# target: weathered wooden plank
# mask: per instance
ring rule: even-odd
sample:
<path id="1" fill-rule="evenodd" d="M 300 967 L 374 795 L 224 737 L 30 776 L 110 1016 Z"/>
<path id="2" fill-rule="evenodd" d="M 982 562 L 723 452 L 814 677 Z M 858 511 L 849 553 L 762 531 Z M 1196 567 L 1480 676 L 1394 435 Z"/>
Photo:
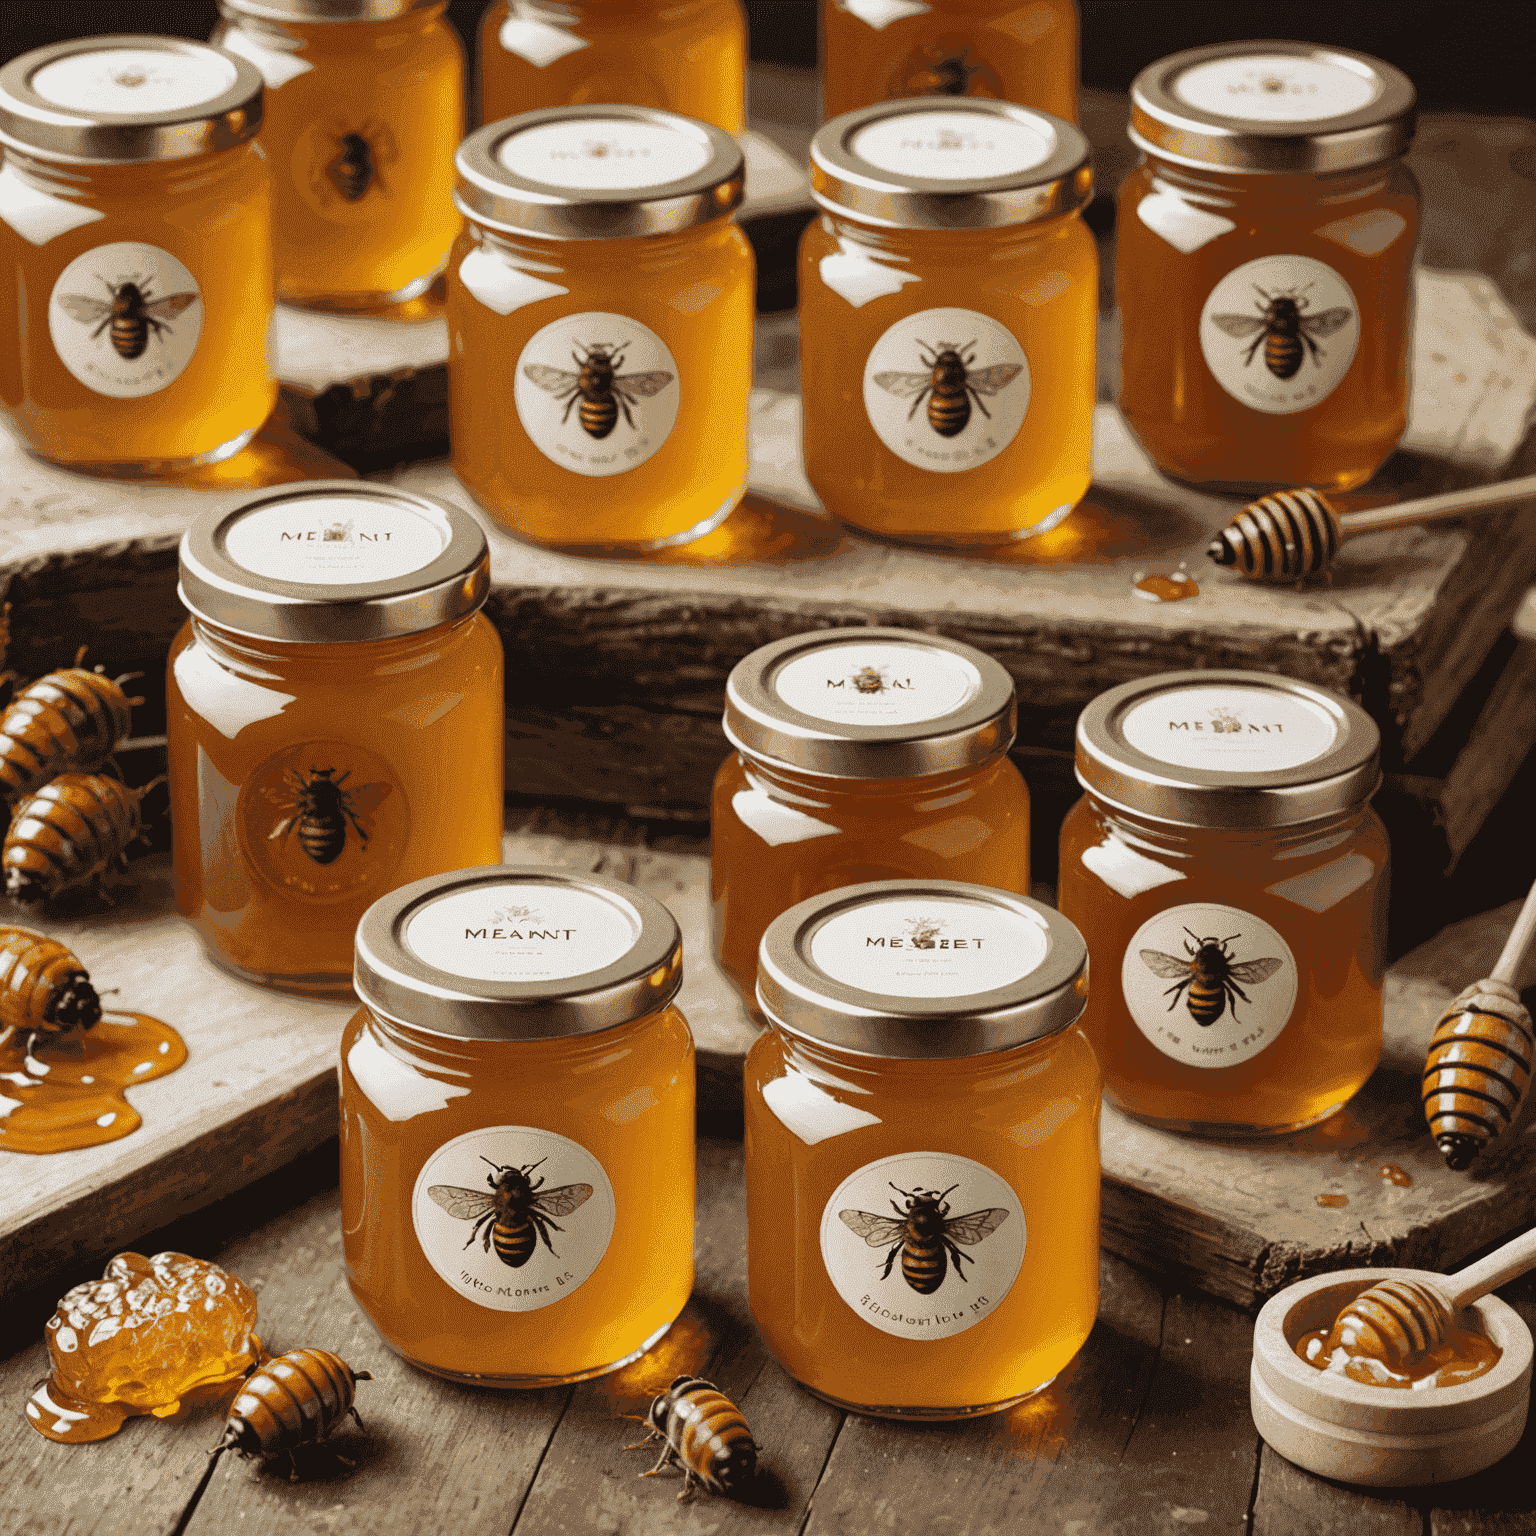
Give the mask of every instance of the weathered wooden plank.
<path id="1" fill-rule="evenodd" d="M 1422 1507 L 1394 1491 L 1358 1488 L 1318 1477 L 1290 1463 L 1266 1444 L 1263 1448 L 1253 1510 L 1251 1536 L 1291 1536 L 1300 1531 L 1348 1531 L 1354 1536 L 1421 1536 L 1426 1522 Z"/>
<path id="2" fill-rule="evenodd" d="M 1517 646 L 1447 778 L 1442 797 L 1447 843 L 1456 854 L 1463 850 L 1497 805 L 1508 784 L 1525 761 L 1536 738 L 1536 644 L 1527 643 Z"/>

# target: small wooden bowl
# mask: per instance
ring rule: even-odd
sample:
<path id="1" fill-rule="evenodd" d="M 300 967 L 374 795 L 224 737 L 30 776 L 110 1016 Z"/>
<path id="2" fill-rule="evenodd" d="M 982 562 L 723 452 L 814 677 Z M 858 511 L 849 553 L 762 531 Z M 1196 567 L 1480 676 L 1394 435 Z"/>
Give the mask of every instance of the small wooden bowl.
<path id="1" fill-rule="evenodd" d="M 1469 1307 L 1503 1355 L 1487 1375 L 1459 1385 L 1418 1390 L 1376 1387 L 1317 1369 L 1298 1358 L 1294 1346 L 1307 1332 L 1330 1327 L 1340 1311 L 1364 1290 L 1387 1279 L 1420 1277 L 1424 1271 L 1382 1268 L 1341 1271 L 1292 1284 L 1269 1301 L 1256 1319 L 1249 1402 L 1256 1427 L 1270 1446 L 1292 1462 L 1322 1476 L 1368 1486 L 1405 1486 L 1445 1482 L 1483 1470 L 1505 1456 L 1521 1439 L 1529 1405 L 1533 1350 L 1531 1331 L 1513 1309 L 1495 1297 L 1484 1297 Z"/>

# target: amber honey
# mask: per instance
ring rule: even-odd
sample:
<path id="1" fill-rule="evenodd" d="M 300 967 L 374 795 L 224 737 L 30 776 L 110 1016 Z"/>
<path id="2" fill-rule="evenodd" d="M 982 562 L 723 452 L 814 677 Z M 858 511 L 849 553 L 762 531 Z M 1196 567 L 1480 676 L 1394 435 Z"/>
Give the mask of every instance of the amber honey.
<path id="1" fill-rule="evenodd" d="M 480 31 L 481 120 L 488 122 L 539 108 L 611 103 L 649 107 L 698 118 L 737 136 L 745 122 L 746 21 L 740 0 L 496 0 L 486 8 Z"/>
<path id="2" fill-rule="evenodd" d="M 74 40 L 25 53 L 0 70 L 0 308 L 13 341 L 0 354 L 0 401 L 23 442 L 41 456 L 69 467 L 127 476 L 165 474 L 187 464 L 214 462 L 238 451 L 267 417 L 277 395 L 266 352 L 273 299 L 269 165 L 254 137 L 262 122 L 262 80 L 251 65 L 199 44 L 153 37 Z"/>
<path id="3" fill-rule="evenodd" d="M 693 1285 L 694 1065 L 689 1026 L 670 1000 L 682 978 L 677 926 L 659 902 L 617 882 L 544 870 L 500 867 L 419 882 L 379 901 L 358 929 L 357 990 L 365 1005 L 347 1026 L 341 1045 L 343 1227 L 348 1277 L 355 1296 L 390 1346 L 413 1364 L 454 1379 L 501 1387 L 536 1387 L 615 1370 L 658 1338 L 682 1309 Z"/>
<path id="4" fill-rule="evenodd" d="M 1228 44 L 1173 56 L 1145 70 L 1133 87 L 1132 134 L 1144 156 L 1119 193 L 1116 289 L 1123 322 L 1119 406 L 1159 470 L 1179 480 L 1243 491 L 1306 485 L 1344 491 L 1366 480 L 1395 447 L 1407 424 L 1412 266 L 1419 225 L 1418 186 L 1400 158 L 1412 135 L 1414 89 L 1398 70 L 1366 56 L 1300 44 Z"/>
<path id="5" fill-rule="evenodd" d="M 749 1290 L 754 1319 L 781 1364 L 804 1386 L 841 1406 L 894 1417 L 957 1418 L 1003 1409 L 1047 1385 L 1079 1350 L 1093 1325 L 1098 1298 L 1099 1072 L 1093 1049 L 1076 1023 L 1086 986 L 1083 941 L 1062 917 L 1022 898 L 957 882 L 900 881 L 862 885 L 802 903 L 777 919 L 762 944 L 761 998 L 772 1026 L 753 1046 L 745 1067 Z"/>

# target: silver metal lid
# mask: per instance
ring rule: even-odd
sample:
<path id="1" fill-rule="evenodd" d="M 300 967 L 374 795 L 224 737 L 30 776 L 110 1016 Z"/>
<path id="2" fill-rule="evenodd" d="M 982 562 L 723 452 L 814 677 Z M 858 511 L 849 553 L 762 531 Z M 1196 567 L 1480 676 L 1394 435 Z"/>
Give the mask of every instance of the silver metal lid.
<path id="1" fill-rule="evenodd" d="M 441 1035 L 490 1040 L 534 1040 L 594 1033 L 644 1016 L 665 1006 L 682 984 L 681 936 L 676 921 L 661 902 L 632 886 L 596 875 L 536 866 L 490 866 L 437 875 L 408 884 L 379 899 L 364 913 L 356 933 L 354 984 L 359 999 L 374 1012 L 413 1029 Z"/>
<path id="2" fill-rule="evenodd" d="M 1142 70 L 1132 83 L 1130 137 L 1141 148 L 1162 159 L 1188 166 L 1242 172 L 1323 174 L 1367 167 L 1403 155 L 1414 137 L 1416 91 L 1407 76 L 1387 62 L 1347 49 L 1289 41 L 1250 40 L 1191 49 L 1162 59 Z"/>
<path id="3" fill-rule="evenodd" d="M 789 1033 L 861 1055 L 907 1059 L 953 1059 L 1006 1049 L 1047 1036 L 1075 1022 L 1086 1005 L 1088 954 L 1083 938 L 1071 921 L 1040 903 L 1005 890 L 951 881 L 900 880 L 863 883 L 813 897 L 783 912 L 766 930 L 759 949 L 758 1003 L 773 1024 Z"/>
<path id="4" fill-rule="evenodd" d="M 239 145 L 255 136 L 262 123 L 262 76 L 250 62 L 202 43 L 142 34 L 79 38 L 34 49 L 0 67 L 0 143 L 51 160 L 86 163 L 125 163 L 182 159 Z"/>
<path id="5" fill-rule="evenodd" d="M 1007 752 L 1015 736 L 1016 704 L 1013 682 L 1004 667 L 982 652 L 961 642 L 899 628 L 861 627 L 815 631 L 766 644 L 735 665 L 727 681 L 723 727 L 730 742 L 747 755 L 819 776 L 850 779 L 894 779 L 925 776 L 979 766 Z"/>
<path id="6" fill-rule="evenodd" d="M 455 201 L 469 219 L 499 231 L 567 240 L 618 239 L 670 234 L 729 215 L 742 202 L 745 165 L 740 148 L 725 131 L 696 119 L 655 109 L 625 105 L 571 105 L 530 112 L 487 125 L 466 137 L 456 153 Z"/>
<path id="7" fill-rule="evenodd" d="M 226 16 L 242 15 L 279 22 L 327 23 L 366 22 L 394 19 L 440 2 L 440 0 L 218 0 L 219 11 Z"/>
<path id="8" fill-rule="evenodd" d="M 181 600 L 194 615 L 224 630 L 256 638 L 303 643 L 361 642 L 412 635 L 476 612 L 489 592 L 489 550 L 484 532 L 470 513 L 436 498 L 355 480 L 324 480 L 284 486 L 197 517 L 182 538 L 179 554 Z"/>
<path id="9" fill-rule="evenodd" d="M 864 223 L 893 228 L 951 230 L 1013 226 L 1044 220 L 1082 207 L 1093 193 L 1088 141 L 1076 127 L 1054 116 L 1008 102 L 988 99 L 927 97 L 881 102 L 834 118 L 817 132 L 811 146 L 812 195 L 824 207 Z"/>
<path id="10" fill-rule="evenodd" d="M 1076 742 L 1076 777 L 1095 800 L 1155 821 L 1183 827 L 1240 830 L 1289 826 L 1348 811 L 1366 802 L 1380 783 L 1378 726 L 1360 706 L 1332 691 L 1284 677 L 1241 670 L 1193 670 L 1161 674 L 1112 688 L 1091 701 L 1079 717 Z"/>

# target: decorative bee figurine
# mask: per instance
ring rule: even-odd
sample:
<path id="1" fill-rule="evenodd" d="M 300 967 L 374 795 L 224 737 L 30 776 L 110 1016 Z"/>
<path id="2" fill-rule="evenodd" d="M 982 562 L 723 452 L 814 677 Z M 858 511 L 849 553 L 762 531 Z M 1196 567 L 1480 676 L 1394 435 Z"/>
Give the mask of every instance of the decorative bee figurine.
<path id="1" fill-rule="evenodd" d="M 79 665 L 86 652 L 81 648 L 74 667 L 51 672 L 27 686 L 12 701 L 0 722 L 0 796 L 12 803 L 64 772 L 92 772 L 106 764 L 130 732 L 131 708 L 145 701 L 127 696 L 121 685 L 142 674 L 128 673 L 114 680 L 106 677 L 100 667 L 88 671 Z"/>
<path id="2" fill-rule="evenodd" d="M 362 1430 L 364 1426 L 354 1406 L 355 1383 L 374 1379 L 367 1371 L 357 1372 L 335 1354 L 314 1348 L 300 1348 L 268 1361 L 248 1375 L 228 1414 L 223 1438 L 209 1455 L 215 1458 L 232 1448 L 243 1457 L 288 1454 L 291 1480 L 297 1481 L 297 1467 L 292 1454 L 299 1446 L 324 1442 L 350 1416 Z"/>
<path id="3" fill-rule="evenodd" d="M 545 1159 L 526 1166 L 497 1165 L 484 1158 L 495 1172 L 486 1177 L 492 1193 L 446 1185 L 429 1186 L 427 1194 L 452 1217 L 473 1222 L 466 1249 L 480 1236 L 488 1253 L 493 1245 L 500 1262 L 515 1269 L 524 1266 L 535 1252 L 539 1239 L 556 1258 L 549 1234 L 564 1231 L 551 1218 L 571 1214 L 593 1194 L 593 1185 L 580 1183 L 542 1190 L 544 1179 L 531 1180 L 529 1176 Z"/>
<path id="4" fill-rule="evenodd" d="M 104 774 L 65 773 L 18 803 L 0 851 L 0 867 L 4 868 L 6 894 L 26 905 L 50 900 L 66 888 L 94 881 L 103 897 L 106 871 L 116 861 L 126 866 L 126 849 L 143 834 L 140 804 L 147 792 L 164 780 L 162 776 L 135 790 Z"/>
<path id="5" fill-rule="evenodd" d="M 51 1044 L 66 1035 L 91 1030 L 100 1020 L 103 1011 L 97 994 L 83 965 L 64 944 L 27 928 L 0 925 L 0 1044 L 7 1043 L 25 1031 L 24 1056 L 32 1057 L 41 1044 Z"/>
<path id="6" fill-rule="evenodd" d="M 903 1190 L 891 1183 L 891 1187 L 904 1197 L 904 1207 L 891 1200 L 894 1217 L 852 1209 L 838 1211 L 838 1218 L 872 1248 L 890 1245 L 880 1280 L 889 1278 L 898 1254 L 902 1261 L 902 1276 L 910 1288 L 925 1296 L 939 1290 L 947 1272 L 946 1253 L 958 1279 L 965 1281 L 962 1263 L 975 1261 L 956 1246 L 959 1242 L 973 1247 L 999 1228 L 1010 1213 L 1007 1208 L 984 1208 L 951 1219 L 945 1197 L 959 1185 L 952 1185 L 943 1191 Z"/>
<path id="7" fill-rule="evenodd" d="M 736 1494 L 744 1490 L 756 1477 L 758 1447 L 740 1410 L 709 1381 L 685 1375 L 676 1378 L 666 1392 L 654 1397 L 644 1421 L 652 1431 L 646 1440 L 626 1447 L 629 1451 L 653 1443 L 658 1436 L 667 1442 L 655 1466 L 640 1476 L 656 1476 L 669 1465 L 681 1465 L 685 1484 L 677 1499 L 682 1502 L 697 1486 L 712 1494 Z"/>

